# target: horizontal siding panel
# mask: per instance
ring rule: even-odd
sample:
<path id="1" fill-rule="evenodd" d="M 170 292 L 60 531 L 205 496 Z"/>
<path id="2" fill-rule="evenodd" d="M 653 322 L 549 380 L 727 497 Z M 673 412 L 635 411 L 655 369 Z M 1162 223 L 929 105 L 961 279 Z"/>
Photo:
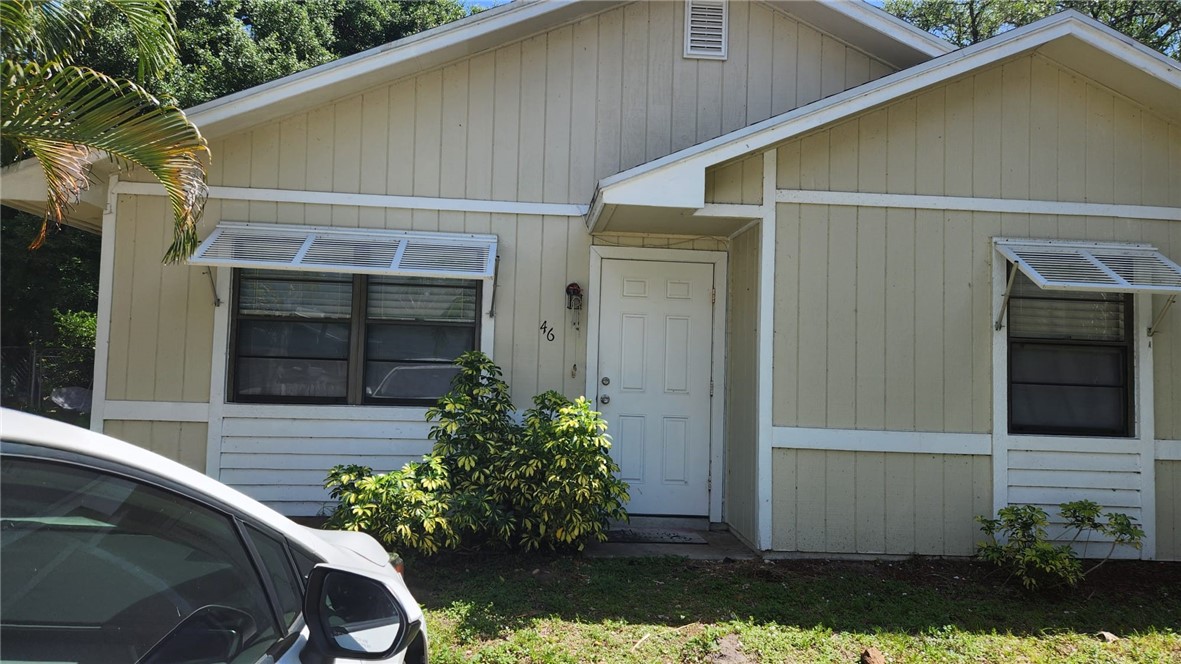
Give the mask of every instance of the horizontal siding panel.
<path id="1" fill-rule="evenodd" d="M 402 454 L 424 454 L 430 450 L 431 446 L 429 441 L 422 439 L 357 439 L 335 438 L 227 438 L 223 440 L 222 450 L 223 456 L 230 453 L 251 454 L 273 454 L 297 456 L 313 455 L 346 456 L 381 456 L 393 453 Z"/>
<path id="2" fill-rule="evenodd" d="M 222 469 L 221 474 L 221 481 L 232 486 L 292 486 L 315 487 L 318 491 L 322 486 L 328 471 L 327 467 L 322 470 L 243 469 Z M 373 470 L 380 472 L 387 472 L 399 468 L 407 462 L 415 459 L 408 457 L 390 457 L 382 460 L 383 463 Z"/>
<path id="3" fill-rule="evenodd" d="M 237 490 L 253 498 L 269 505 L 279 502 L 297 501 L 317 505 L 316 510 L 304 514 L 313 515 L 320 513 L 321 509 L 331 506 L 331 500 L 327 490 L 319 484 L 296 485 L 290 484 L 283 485 L 275 484 L 241 484 L 232 486 Z"/>
<path id="4" fill-rule="evenodd" d="M 315 447 L 299 450 L 299 454 L 293 454 L 291 450 L 278 449 L 267 451 L 246 449 L 246 454 L 238 453 L 227 453 L 226 445 L 222 444 L 222 468 L 282 468 L 294 470 L 309 470 L 317 468 L 331 468 L 341 463 L 358 463 L 362 466 L 394 468 L 385 461 L 391 458 L 408 458 L 412 461 L 416 461 L 431 450 L 430 443 L 423 441 L 412 442 L 408 441 L 404 444 L 394 445 L 386 445 L 382 448 L 360 452 L 353 450 L 342 450 L 329 447 Z"/>
<path id="5" fill-rule="evenodd" d="M 1139 489 L 1142 481 L 1139 473 L 1126 472 L 1079 471 L 1069 470 L 1009 470 L 1009 484 L 1013 487 L 1039 487 L 1105 489 Z"/>
<path id="6" fill-rule="evenodd" d="M 1140 492 L 1133 490 L 1077 488 L 1025 487 L 1011 486 L 1009 492 L 1009 502 L 1016 504 L 1049 504 L 1054 505 L 1081 500 L 1092 500 L 1107 509 L 1123 511 L 1123 508 L 1140 506 Z"/>
<path id="7" fill-rule="evenodd" d="M 1133 454 L 1064 453 L 1060 452 L 1035 452 L 1020 450 L 1010 450 L 1009 457 L 1009 469 L 1048 470 L 1105 471 L 1139 472 L 1140 468 L 1140 456 Z"/>
<path id="8" fill-rule="evenodd" d="M 430 429 L 430 424 L 426 422 L 390 422 L 298 420 L 226 418 L 223 423 L 223 437 L 246 436 L 257 437 L 305 438 L 312 437 L 355 438 L 382 439 L 426 439 Z"/>

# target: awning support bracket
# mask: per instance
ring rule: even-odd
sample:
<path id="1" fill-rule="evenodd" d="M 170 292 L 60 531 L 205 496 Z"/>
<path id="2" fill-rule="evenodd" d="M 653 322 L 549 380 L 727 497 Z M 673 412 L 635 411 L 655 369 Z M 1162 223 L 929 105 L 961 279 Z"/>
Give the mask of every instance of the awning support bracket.
<path id="1" fill-rule="evenodd" d="M 493 273 L 493 278 L 489 286 L 492 290 L 490 297 L 488 316 L 489 318 L 493 318 L 495 314 L 496 292 L 498 281 L 500 258 L 499 253 L 495 258 Z"/>
<path id="2" fill-rule="evenodd" d="M 1169 309 L 1174 303 L 1177 297 L 1175 294 L 1169 296 L 1164 305 L 1155 317 L 1147 331 L 1147 336 L 1151 338 L 1159 331 L 1159 326 Z"/>
<path id="3" fill-rule="evenodd" d="M 206 269 L 204 270 L 208 277 L 211 287 L 213 298 L 213 303 L 215 307 L 220 307 L 222 303 L 218 295 L 216 285 L 212 271 L 212 266 L 204 268 Z"/>
<path id="4" fill-rule="evenodd" d="M 1017 268 L 1011 268 L 999 314 L 994 327 L 995 331 L 1000 331 L 1003 327 L 1005 315 L 1006 315 L 1011 293 L 1017 273 Z"/>

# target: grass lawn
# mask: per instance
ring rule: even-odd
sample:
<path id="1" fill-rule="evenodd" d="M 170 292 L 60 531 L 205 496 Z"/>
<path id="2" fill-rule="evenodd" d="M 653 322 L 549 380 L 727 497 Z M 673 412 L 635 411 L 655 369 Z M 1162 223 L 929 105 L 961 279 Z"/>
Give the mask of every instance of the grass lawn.
<path id="1" fill-rule="evenodd" d="M 999 585 L 1002 578 L 989 568 L 966 561 L 915 560 L 887 563 L 808 561 L 750 562 L 700 562 L 669 558 L 607 559 L 547 556 L 443 555 L 409 562 L 406 580 L 427 612 L 433 662 L 856 662 L 864 647 L 878 647 L 890 662 L 1181 662 L 1181 564 L 1108 563 L 1077 590 L 1031 596 L 1016 587 Z M 1110 644 L 1096 636 L 1101 629 L 1120 636 Z"/>

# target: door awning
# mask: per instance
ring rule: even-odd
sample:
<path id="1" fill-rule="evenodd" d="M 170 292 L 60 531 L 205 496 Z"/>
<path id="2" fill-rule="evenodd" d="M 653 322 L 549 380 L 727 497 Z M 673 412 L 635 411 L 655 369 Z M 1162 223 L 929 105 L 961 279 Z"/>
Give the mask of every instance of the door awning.
<path id="1" fill-rule="evenodd" d="M 1049 240 L 996 238 L 994 242 L 997 251 L 1020 269 L 1030 280 L 1043 289 L 1102 292 L 1149 293 L 1174 295 L 1181 292 L 1181 267 L 1150 245 L 1123 243 L 1097 243 Z"/>
<path id="2" fill-rule="evenodd" d="M 454 233 L 437 233 L 368 229 L 350 229 L 230 222 L 221 222 L 187 262 L 193 265 L 246 268 L 339 272 L 464 279 L 492 279 L 495 272 L 497 236 Z"/>

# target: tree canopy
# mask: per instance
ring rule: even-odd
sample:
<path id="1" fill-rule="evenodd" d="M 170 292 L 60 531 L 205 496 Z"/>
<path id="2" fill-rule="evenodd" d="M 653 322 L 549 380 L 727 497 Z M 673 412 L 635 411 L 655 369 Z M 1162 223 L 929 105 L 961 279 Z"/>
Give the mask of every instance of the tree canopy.
<path id="1" fill-rule="evenodd" d="M 458 0 L 214 0 L 207 2 L 180 2 L 176 11 L 179 50 L 177 63 L 166 71 L 152 89 L 156 94 L 175 100 L 178 105 L 186 108 L 353 54 L 463 17 L 468 12 Z M 131 75 L 134 39 L 109 8 L 97 18 L 96 34 L 84 56 L 97 69 L 115 75 Z"/>
<path id="2" fill-rule="evenodd" d="M 961 47 L 978 42 L 1010 29 L 1021 26 L 1062 11 L 1072 9 L 1089 16 L 1173 58 L 1181 58 L 1181 1 L 1175 0 L 885 0 L 882 7 L 888 12 Z"/>

